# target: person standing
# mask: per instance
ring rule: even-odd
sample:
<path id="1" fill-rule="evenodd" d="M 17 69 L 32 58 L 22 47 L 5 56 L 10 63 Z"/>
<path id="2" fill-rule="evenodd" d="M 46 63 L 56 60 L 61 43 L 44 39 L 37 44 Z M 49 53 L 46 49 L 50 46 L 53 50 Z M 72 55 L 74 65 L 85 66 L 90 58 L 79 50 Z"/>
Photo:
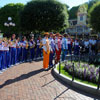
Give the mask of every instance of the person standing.
<path id="1" fill-rule="evenodd" d="M 17 39 L 17 64 L 21 63 L 21 44 L 19 36 Z"/>
<path id="2" fill-rule="evenodd" d="M 45 36 L 42 41 L 43 49 L 43 58 L 44 56 L 43 61 L 43 66 L 44 70 L 47 70 L 49 65 L 49 61 L 50 49 L 50 42 L 48 38 L 49 37 L 49 33 L 47 32 L 43 34 L 45 35 L 43 36 Z"/>
<path id="3" fill-rule="evenodd" d="M 4 60 L 5 62 L 4 55 L 5 57 L 4 52 L 4 44 L 2 39 L 0 37 L 0 73 L 2 73 L 2 71 L 4 68 Z"/>
<path id="4" fill-rule="evenodd" d="M 37 42 L 36 55 L 36 59 L 40 59 L 41 56 L 42 58 L 41 51 L 41 46 L 40 48 L 41 41 L 41 37 L 38 37 Z"/>
<path id="5" fill-rule="evenodd" d="M 50 39 L 49 37 L 50 45 L 50 51 L 49 62 L 49 66 L 50 68 L 53 67 L 53 60 L 55 49 L 55 45 L 53 37 L 53 33 L 50 33 Z"/>
<path id="6" fill-rule="evenodd" d="M 64 37 L 62 39 L 62 60 L 63 62 L 66 58 L 66 56 L 68 52 L 68 45 L 67 34 L 64 34 Z"/>
<path id="7" fill-rule="evenodd" d="M 89 52 L 89 42 L 87 38 L 84 42 L 85 52 L 85 54 L 88 54 Z"/>
<path id="8" fill-rule="evenodd" d="M 95 49 L 96 45 L 96 41 L 95 38 L 93 38 L 91 44 L 91 45 L 92 54 L 96 54 L 95 53 L 96 47 Z"/>
<path id="9" fill-rule="evenodd" d="M 80 49 L 79 44 L 79 40 L 77 38 L 74 43 L 74 55 L 79 55 L 79 51 Z"/>
<path id="10" fill-rule="evenodd" d="M 34 58 L 35 54 L 35 42 L 33 37 L 32 36 L 29 42 L 30 52 L 30 60 L 31 62 Z"/>
<path id="11" fill-rule="evenodd" d="M 68 36 L 68 52 L 71 56 L 72 52 L 72 38 L 71 40 L 70 36 Z"/>
<path id="12" fill-rule="evenodd" d="M 5 68 L 9 68 L 10 66 L 10 55 L 9 48 L 10 44 L 9 46 L 9 40 L 5 39 L 4 44 L 4 49 L 5 61 Z"/>
<path id="13" fill-rule="evenodd" d="M 21 43 L 22 45 L 22 62 L 28 61 L 27 60 L 27 52 L 28 54 L 26 47 L 27 43 L 26 36 L 24 36 Z"/>
<path id="14" fill-rule="evenodd" d="M 56 53 L 55 64 L 57 64 L 59 62 L 61 53 L 61 43 L 60 34 L 58 33 L 56 33 L 55 43 Z"/>
<path id="15" fill-rule="evenodd" d="M 11 59 L 10 57 L 11 61 L 11 66 L 15 65 L 16 63 L 17 56 L 16 49 L 16 36 L 17 35 L 13 34 L 11 40 L 10 55 Z"/>

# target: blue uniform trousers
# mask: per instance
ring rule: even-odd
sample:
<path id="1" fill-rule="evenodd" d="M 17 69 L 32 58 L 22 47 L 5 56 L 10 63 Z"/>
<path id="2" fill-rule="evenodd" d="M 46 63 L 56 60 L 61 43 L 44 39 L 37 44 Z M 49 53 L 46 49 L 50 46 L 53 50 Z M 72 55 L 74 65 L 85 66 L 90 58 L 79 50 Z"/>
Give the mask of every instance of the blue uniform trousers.
<path id="1" fill-rule="evenodd" d="M 17 61 L 17 55 L 16 48 L 11 47 L 10 51 L 11 61 L 11 65 L 15 65 Z"/>
<path id="2" fill-rule="evenodd" d="M 41 47 L 40 49 L 38 45 L 37 47 L 36 54 L 36 59 L 38 57 L 42 57 Z"/>
<path id="3" fill-rule="evenodd" d="M 22 62 L 26 61 L 27 59 L 27 54 L 28 52 L 26 48 L 22 48 Z"/>
<path id="4" fill-rule="evenodd" d="M 54 52 L 50 52 L 49 59 L 49 66 L 53 67 L 53 60 Z"/>
<path id="5" fill-rule="evenodd" d="M 21 60 L 21 48 L 17 48 L 17 62 L 18 64 Z"/>
<path id="6" fill-rule="evenodd" d="M 72 49 L 71 44 L 68 44 L 68 50 L 69 54 L 72 54 Z"/>
<path id="7" fill-rule="evenodd" d="M 78 45 L 77 44 L 74 48 L 74 55 L 79 55 L 79 51 L 80 49 Z"/>
<path id="8" fill-rule="evenodd" d="M 5 59 L 5 56 L 4 51 L 0 51 L 0 70 L 4 69 L 5 67 L 4 68 L 5 61 L 4 63 Z"/>
<path id="9" fill-rule="evenodd" d="M 69 50 L 65 49 L 62 49 L 62 60 L 63 62 L 66 58 L 67 52 Z"/>
<path id="10" fill-rule="evenodd" d="M 9 68 L 10 66 L 10 52 L 9 51 L 5 51 L 5 68 Z"/>
<path id="11" fill-rule="evenodd" d="M 34 48 L 30 48 L 30 59 L 33 60 L 34 58 Z"/>

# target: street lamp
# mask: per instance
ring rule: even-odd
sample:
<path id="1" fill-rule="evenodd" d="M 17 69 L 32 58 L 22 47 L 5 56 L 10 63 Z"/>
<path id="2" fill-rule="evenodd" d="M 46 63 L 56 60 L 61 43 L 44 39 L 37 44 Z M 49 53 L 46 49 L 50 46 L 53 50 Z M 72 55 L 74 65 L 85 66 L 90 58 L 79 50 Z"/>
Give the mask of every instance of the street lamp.
<path id="1" fill-rule="evenodd" d="M 16 24 L 12 22 L 12 17 L 8 17 L 7 23 L 6 21 L 4 24 L 5 27 L 9 27 L 12 26 L 12 27 L 16 26 Z"/>

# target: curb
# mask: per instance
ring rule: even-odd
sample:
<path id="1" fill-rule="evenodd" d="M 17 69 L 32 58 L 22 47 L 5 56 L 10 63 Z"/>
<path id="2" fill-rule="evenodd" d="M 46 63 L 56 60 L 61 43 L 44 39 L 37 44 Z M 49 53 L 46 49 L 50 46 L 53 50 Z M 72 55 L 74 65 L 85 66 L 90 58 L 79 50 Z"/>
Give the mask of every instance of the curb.
<path id="1" fill-rule="evenodd" d="M 96 87 L 85 84 L 77 81 L 76 80 L 72 81 L 72 79 L 62 74 L 59 74 L 58 70 L 56 69 L 59 64 L 58 64 L 54 66 L 56 67 L 54 68 L 53 69 L 53 74 L 58 78 L 65 82 L 67 84 L 79 90 L 84 91 L 84 92 L 95 96 L 100 97 L 100 88 L 98 91 Z"/>

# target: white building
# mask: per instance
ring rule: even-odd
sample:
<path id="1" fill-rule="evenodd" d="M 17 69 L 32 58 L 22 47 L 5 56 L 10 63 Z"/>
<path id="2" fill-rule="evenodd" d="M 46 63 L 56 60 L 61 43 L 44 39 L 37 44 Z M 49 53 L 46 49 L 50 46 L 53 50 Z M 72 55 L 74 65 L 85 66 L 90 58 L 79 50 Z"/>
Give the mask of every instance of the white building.
<path id="1" fill-rule="evenodd" d="M 81 35 L 89 35 L 90 33 L 90 28 L 88 26 L 88 21 L 87 14 L 87 10 L 85 6 L 83 5 L 81 5 L 78 10 L 77 15 L 77 19 L 75 19 L 69 20 L 69 28 L 67 30 L 68 33 L 72 35 L 78 35 L 76 36 Z"/>

